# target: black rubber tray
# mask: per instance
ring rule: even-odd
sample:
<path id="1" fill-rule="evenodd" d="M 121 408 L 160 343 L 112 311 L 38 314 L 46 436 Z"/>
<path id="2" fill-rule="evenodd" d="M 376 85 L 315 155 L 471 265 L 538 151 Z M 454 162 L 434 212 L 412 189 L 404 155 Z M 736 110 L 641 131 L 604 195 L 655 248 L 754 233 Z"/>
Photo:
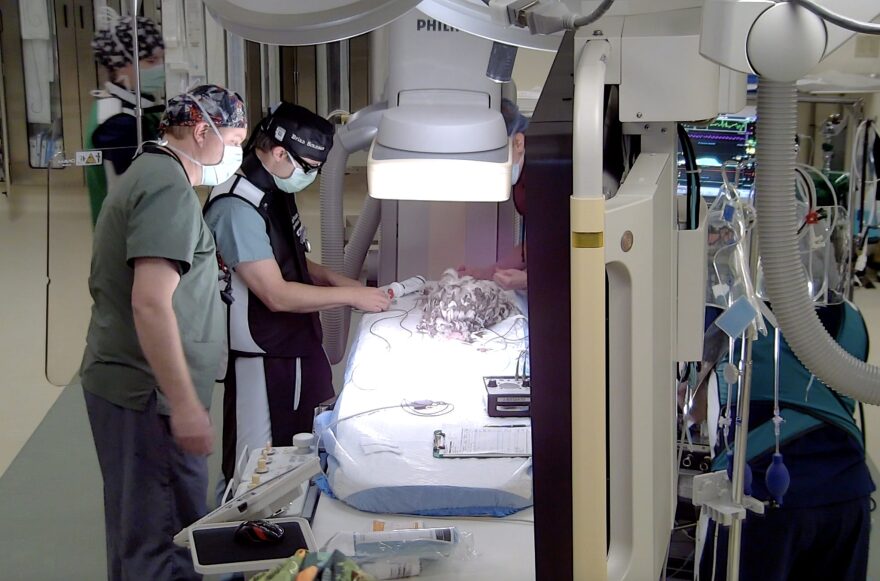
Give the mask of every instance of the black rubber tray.
<path id="1" fill-rule="evenodd" d="M 298 550 L 307 548 L 307 543 L 298 522 L 286 522 L 272 521 L 284 528 L 285 533 L 281 542 L 276 544 L 245 545 L 234 541 L 234 533 L 239 523 L 232 524 L 228 527 L 193 531 L 193 540 L 195 544 L 199 562 L 203 565 L 217 565 L 253 561 L 259 561 L 277 559 L 285 559 L 291 556 Z"/>

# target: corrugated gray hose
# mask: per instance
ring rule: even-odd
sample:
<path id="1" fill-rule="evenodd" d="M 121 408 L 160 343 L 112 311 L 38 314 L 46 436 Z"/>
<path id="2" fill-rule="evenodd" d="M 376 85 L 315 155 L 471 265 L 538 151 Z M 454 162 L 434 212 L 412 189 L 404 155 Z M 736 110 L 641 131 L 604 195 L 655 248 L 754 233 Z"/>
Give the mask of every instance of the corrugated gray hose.
<path id="1" fill-rule="evenodd" d="M 363 109 L 352 116 L 347 124 L 339 129 L 334 138 L 334 143 L 322 172 L 320 187 L 321 213 L 322 264 L 333 271 L 342 273 L 351 278 L 357 278 L 363 266 L 364 260 L 378 228 L 380 202 L 368 197 L 357 223 L 348 247 L 344 247 L 344 231 L 343 196 L 345 172 L 350 154 L 367 148 L 375 137 L 382 114 L 386 107 L 383 102 Z M 350 307 L 344 307 L 322 312 L 321 319 L 324 332 L 324 347 L 331 364 L 339 363 L 344 356 L 347 343 L 350 317 Z"/>
<path id="2" fill-rule="evenodd" d="M 756 185 L 758 244 L 763 266 L 766 290 L 783 335 L 795 354 L 808 370 L 824 383 L 845 395 L 870 404 L 880 404 L 880 368 L 865 363 L 848 354 L 827 332 L 818 317 L 808 291 L 808 283 L 800 260 L 795 259 L 799 254 L 797 239 L 798 220 L 794 202 L 797 112 L 796 89 L 794 83 L 773 82 L 762 78 L 759 84 L 757 139 L 757 168 Z"/>

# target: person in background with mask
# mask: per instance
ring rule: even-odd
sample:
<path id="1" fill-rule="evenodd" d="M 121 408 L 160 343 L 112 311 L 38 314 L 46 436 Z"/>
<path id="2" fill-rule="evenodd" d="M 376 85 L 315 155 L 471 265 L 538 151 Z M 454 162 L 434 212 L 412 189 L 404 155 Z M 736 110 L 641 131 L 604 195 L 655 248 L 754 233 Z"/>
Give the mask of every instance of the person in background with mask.
<path id="1" fill-rule="evenodd" d="M 497 262 L 489 266 L 477 267 L 462 265 L 457 268 L 460 275 L 468 275 L 478 279 L 493 280 L 506 290 L 525 290 L 527 286 L 526 253 L 524 220 L 523 219 L 522 242 L 500 258 Z M 521 114 L 516 104 L 505 98 L 501 104 L 501 111 L 513 146 L 512 194 L 517 212 L 524 218 L 526 208 L 524 183 L 520 180 L 525 164 L 525 133 L 529 121 Z"/>
<path id="2" fill-rule="evenodd" d="M 283 102 L 254 130 L 239 174 L 213 190 L 205 209 L 205 218 L 214 233 L 220 257 L 229 270 L 232 299 L 229 312 L 230 355 L 225 383 L 224 410 L 223 472 L 228 482 L 233 477 L 234 467 L 245 446 L 254 451 L 269 442 L 289 446 L 295 433 L 312 431 L 314 407 L 334 395 L 330 365 L 322 346 L 322 330 L 318 311 L 348 305 L 371 313 L 385 310 L 390 304 L 384 292 L 329 270 L 305 257 L 311 248 L 297 207 L 295 194 L 313 183 L 333 144 L 334 128 L 331 123 L 303 107 Z"/>
<path id="3" fill-rule="evenodd" d="M 160 125 L 163 143 L 148 143 L 111 189 L 96 224 L 89 286 L 94 303 L 81 370 L 81 382 L 103 480 L 108 579 L 197 579 L 188 550 L 174 546 L 172 536 L 205 514 L 208 479 L 206 457 L 212 450 L 213 432 L 208 413 L 216 375 L 224 357 L 226 322 L 219 293 L 216 248 L 193 186 L 218 184 L 232 176 L 242 162 L 241 145 L 247 134 L 245 110 L 241 98 L 225 89 L 208 84 L 171 100 Z"/>
<path id="4" fill-rule="evenodd" d="M 120 18 L 111 8 L 105 8 L 98 18 L 98 30 L 92 43 L 96 61 L 106 70 L 109 79 L 103 91 L 92 92 L 95 98 L 86 135 L 85 148 L 103 151 L 103 165 L 85 167 L 93 226 L 111 184 L 129 167 L 139 145 L 137 141 L 136 82 L 132 53 L 131 16 Z M 137 17 L 138 36 L 143 138 L 148 141 L 158 138 L 158 126 L 164 108 L 163 104 L 165 89 L 164 48 L 161 29 L 147 17 Z"/>

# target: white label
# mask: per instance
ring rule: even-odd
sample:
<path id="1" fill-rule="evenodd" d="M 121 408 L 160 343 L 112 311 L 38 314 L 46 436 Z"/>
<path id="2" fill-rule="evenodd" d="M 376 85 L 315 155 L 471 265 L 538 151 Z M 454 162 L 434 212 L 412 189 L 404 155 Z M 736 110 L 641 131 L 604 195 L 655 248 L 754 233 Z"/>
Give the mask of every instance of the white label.
<path id="1" fill-rule="evenodd" d="M 286 134 L 286 130 L 284 128 L 280 127 L 276 127 L 275 134 L 275 139 L 278 141 L 283 141 L 284 138 Z"/>
<path id="2" fill-rule="evenodd" d="M 383 561 L 367 563 L 363 565 L 364 570 L 378 579 L 384 579 L 389 580 L 398 579 L 402 579 L 415 576 L 421 574 L 421 563 L 419 559 L 415 558 L 416 559 Z"/>
<path id="3" fill-rule="evenodd" d="M 91 166 L 102 165 L 103 161 L 103 152 L 99 150 L 93 150 L 91 151 L 77 151 L 75 162 L 76 166 Z"/>
<path id="4" fill-rule="evenodd" d="M 446 435 L 445 450 L 444 456 L 450 457 L 461 456 L 509 457 L 528 456 L 532 454 L 531 430 L 530 426 L 504 427 L 484 427 L 452 426 L 446 425 L 443 430 Z"/>
<path id="5" fill-rule="evenodd" d="M 435 532 L 442 529 L 407 529 L 403 530 L 378 532 L 358 533 L 354 533 L 354 538 L 356 543 L 380 543 L 394 541 L 436 540 L 439 535 Z"/>

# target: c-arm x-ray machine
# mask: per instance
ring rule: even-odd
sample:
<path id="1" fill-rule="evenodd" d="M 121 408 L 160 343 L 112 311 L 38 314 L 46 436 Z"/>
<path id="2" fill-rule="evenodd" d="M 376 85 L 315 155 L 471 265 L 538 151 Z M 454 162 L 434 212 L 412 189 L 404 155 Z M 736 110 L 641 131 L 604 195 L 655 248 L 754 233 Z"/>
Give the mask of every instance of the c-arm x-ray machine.
<path id="1" fill-rule="evenodd" d="M 708 119 L 745 106 L 745 73 L 760 74 L 758 176 L 759 235 L 768 291 L 782 329 L 797 355 L 817 377 L 844 393 L 876 404 L 880 399 L 880 370 L 857 364 L 835 349 L 812 310 L 803 274 L 791 269 L 796 225 L 789 200 L 792 195 L 796 109 L 793 83 L 852 35 L 847 23 L 797 2 L 762 0 L 623 0 L 613 1 L 485 0 L 347 0 L 299 2 L 264 0 L 205 0 L 210 12 L 224 27 L 250 40 L 280 44 L 313 44 L 342 39 L 386 25 L 414 8 L 450 27 L 505 44 L 555 50 L 562 30 L 574 32 L 573 185 L 570 207 L 570 290 L 558 296 L 571 297 L 571 349 L 570 411 L 571 431 L 570 482 L 554 481 L 558 502 L 570 509 L 571 523 L 548 522 L 542 515 L 542 497 L 536 494 L 537 569 L 548 578 L 656 580 L 662 573 L 674 514 L 675 361 L 697 361 L 701 358 L 702 313 L 705 236 L 699 227 L 681 230 L 676 191 L 676 122 Z M 413 87 L 390 80 L 385 109 L 365 112 L 361 129 L 354 118 L 346 138 L 355 149 L 372 148 L 368 171 L 371 193 L 404 199 L 411 194 L 400 180 L 417 172 L 433 185 L 431 199 L 444 199 L 444 193 L 466 199 L 509 190 L 509 160 L 498 112 L 499 90 L 464 72 L 447 85 L 443 75 L 412 75 Z M 619 118 L 625 134 L 641 137 L 640 153 L 615 196 L 607 200 L 603 184 L 604 86 L 619 87 Z M 391 63 L 407 63 L 430 55 L 441 69 L 487 61 L 490 50 L 466 63 L 445 51 L 398 50 L 390 54 Z M 856 20 L 870 20 L 880 13 L 871 3 L 858 0 L 827 0 L 817 3 Z M 551 449 L 535 448 L 535 480 L 542 479 L 541 456 L 560 462 Z M 742 482 L 742 458 L 738 456 L 734 471 L 734 501 Z M 575 15 L 590 13 L 611 8 L 595 21 Z M 730 559 L 729 579 L 737 577 L 737 559 Z M 737 522 L 731 535 L 732 555 L 739 537 Z M 534 432 L 541 431 L 541 416 L 534 418 Z"/>

